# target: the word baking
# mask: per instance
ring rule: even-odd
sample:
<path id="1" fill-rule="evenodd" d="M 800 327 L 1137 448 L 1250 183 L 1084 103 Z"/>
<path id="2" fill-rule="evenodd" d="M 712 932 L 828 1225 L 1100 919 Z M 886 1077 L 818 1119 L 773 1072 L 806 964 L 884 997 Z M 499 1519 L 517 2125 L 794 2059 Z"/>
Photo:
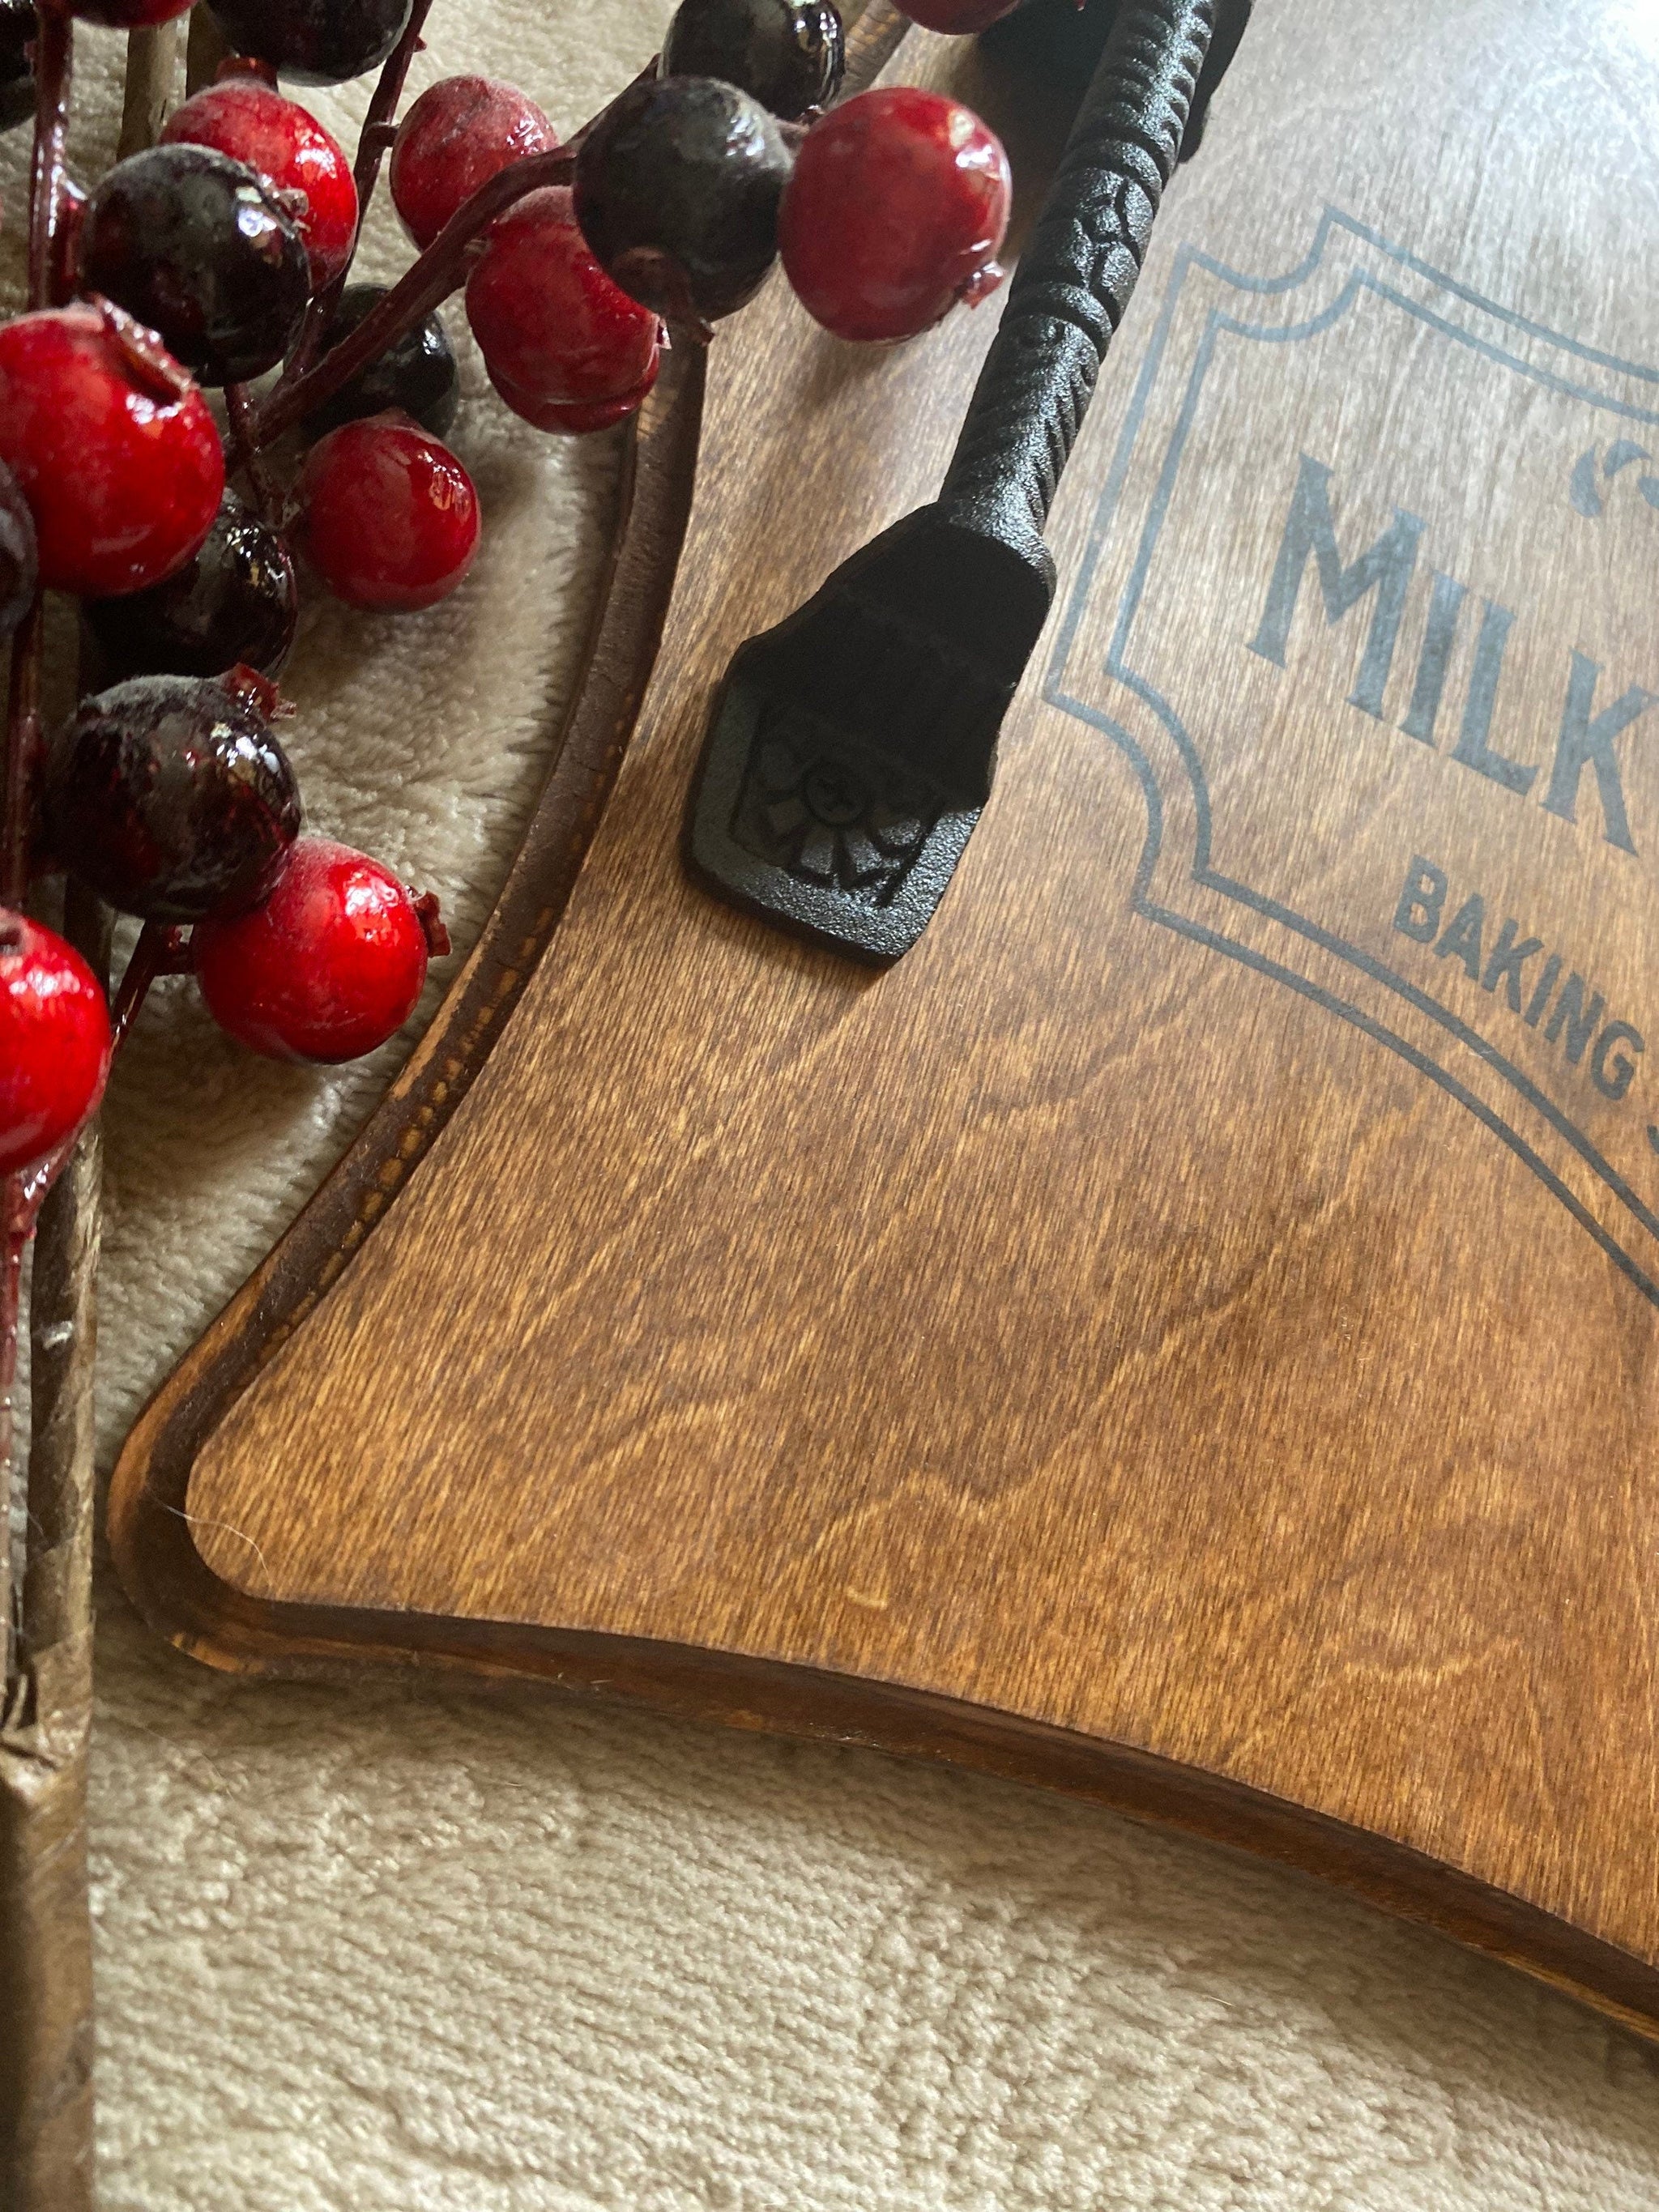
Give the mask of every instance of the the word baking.
<path id="1" fill-rule="evenodd" d="M 1546 1042 L 1559 1047 L 1568 1066 L 1584 1068 L 1601 1097 L 1618 1103 L 1629 1094 L 1646 1041 L 1628 1021 L 1607 1018 L 1607 1003 L 1576 969 L 1561 980 L 1567 962 L 1510 916 L 1494 928 L 1484 896 L 1471 892 L 1448 921 L 1449 880 L 1445 872 L 1423 855 L 1416 855 L 1407 872 L 1394 916 L 1395 930 L 1422 945 L 1431 945 L 1437 957 L 1462 967 L 1470 981 L 1504 1001 L 1528 1028 L 1541 1030 Z"/>
<path id="2" fill-rule="evenodd" d="M 1331 499 L 1332 468 L 1304 453 L 1252 651 L 1281 670 L 1285 667 L 1292 624 L 1309 567 L 1314 567 L 1328 627 L 1371 599 L 1370 629 L 1349 703 L 1379 721 L 1385 719 L 1384 698 L 1425 534 L 1425 520 L 1401 507 L 1376 541 L 1351 561 L 1343 559 Z M 1540 802 L 1544 809 L 1568 823 L 1577 823 L 1587 772 L 1592 779 L 1605 842 L 1627 853 L 1636 853 L 1618 744 L 1659 697 L 1637 684 L 1607 703 L 1598 704 L 1603 669 L 1576 647 L 1571 650 L 1559 730 Z M 1490 599 L 1484 599 L 1452 761 L 1516 796 L 1527 797 L 1540 780 L 1541 766 L 1510 757 L 1493 741 L 1494 721 L 1515 611 Z M 1425 627 L 1407 709 L 1398 726 L 1405 736 L 1436 749 L 1452 658 L 1471 595 L 1465 583 L 1430 566 Z"/>

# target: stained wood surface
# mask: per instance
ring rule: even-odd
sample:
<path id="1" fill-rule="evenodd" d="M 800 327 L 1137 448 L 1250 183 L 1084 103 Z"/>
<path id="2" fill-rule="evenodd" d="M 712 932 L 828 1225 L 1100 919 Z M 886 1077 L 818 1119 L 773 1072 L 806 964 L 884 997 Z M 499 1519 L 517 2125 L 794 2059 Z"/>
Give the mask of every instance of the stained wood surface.
<path id="1" fill-rule="evenodd" d="M 1655 1382 L 1659 1300 L 1659 309 L 1641 278 L 1659 209 L 1659 41 L 1626 6 L 1287 0 L 1260 11 L 1198 162 L 1180 177 L 1052 526 L 1063 602 L 1005 737 L 998 787 L 939 916 L 914 955 L 878 976 L 776 936 L 695 890 L 679 865 L 680 816 L 713 686 L 736 643 L 788 612 L 848 550 L 933 489 L 992 319 L 965 315 L 895 353 L 839 349 L 774 288 L 717 350 L 690 538 L 641 728 L 558 927 L 453 1114 L 390 1115 L 143 1419 L 118 1473 L 111 1527 L 128 1586 L 174 1640 L 222 1665 L 291 1668 L 399 1656 L 547 1676 L 740 1722 L 852 1736 L 1054 1783 L 1324 1871 L 1659 2031 Z"/>

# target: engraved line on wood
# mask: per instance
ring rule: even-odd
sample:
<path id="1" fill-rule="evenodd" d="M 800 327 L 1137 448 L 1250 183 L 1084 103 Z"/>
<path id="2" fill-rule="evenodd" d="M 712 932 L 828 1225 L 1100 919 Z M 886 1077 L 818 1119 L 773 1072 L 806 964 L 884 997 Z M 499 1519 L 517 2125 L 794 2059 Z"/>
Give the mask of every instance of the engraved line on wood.
<path id="1" fill-rule="evenodd" d="M 1659 1216 L 1556 1103 L 1512 1059 L 1449 1007 L 1351 942 L 1211 866 L 1211 805 L 1206 775 L 1192 737 L 1168 700 L 1152 699 L 1182 750 L 1199 808 L 1199 840 L 1193 879 L 1279 922 L 1369 975 L 1429 1018 L 1490 1066 L 1563 1136 L 1600 1181 L 1650 1234 L 1659 1237 Z M 1126 459 L 1139 432 L 1169 334 L 1176 298 L 1195 271 L 1248 290 L 1286 291 L 1317 273 L 1334 230 L 1355 235 L 1497 319 L 1637 380 L 1649 380 L 1653 371 L 1595 352 L 1537 323 L 1527 321 L 1403 252 L 1340 211 L 1330 209 L 1321 220 L 1312 251 L 1289 276 L 1266 286 L 1214 264 L 1182 256 L 1120 441 L 1120 459 Z M 1328 331 L 1363 295 L 1382 300 L 1410 315 L 1424 316 L 1423 309 L 1358 268 L 1331 306 L 1310 319 L 1291 325 L 1227 325 L 1241 337 L 1304 340 Z M 1654 1276 L 1603 1229 L 1518 1131 L 1512 1145 L 1645 1297 L 1656 1297 Z M 1143 589 L 1154 541 L 1143 538 L 1106 661 L 1112 674 L 1145 696 L 1147 683 L 1122 658 L 1130 612 Z M 1051 702 L 1125 742 L 1115 723 L 1101 720 L 1063 695 L 1064 666 L 1072 624 L 1063 625 L 1046 686 Z M 1180 425 L 1190 426 L 1203 379 L 1209 374 L 1219 326 L 1212 321 L 1206 329 L 1183 408 Z M 1508 356 L 1437 318 L 1429 318 L 1452 339 L 1528 377 L 1542 374 L 1520 356 Z M 1162 842 L 1162 809 L 1154 806 L 1139 896 L 1151 878 Z M 1073 590 L 1073 620 L 1092 589 L 1093 555 Z M 1186 428 L 1181 426 L 1164 467 L 1169 476 L 1185 446 Z M 1616 398 L 1586 389 L 1577 395 L 1592 404 L 1620 407 Z M 1131 754 L 1149 791 L 1152 770 L 1138 747 Z M 1167 485 L 1157 511 L 1161 517 L 1167 505 Z M 1495 1131 L 1510 1126 L 1494 1116 Z M 1453 1095 L 1473 1097 L 1460 1085 Z"/>

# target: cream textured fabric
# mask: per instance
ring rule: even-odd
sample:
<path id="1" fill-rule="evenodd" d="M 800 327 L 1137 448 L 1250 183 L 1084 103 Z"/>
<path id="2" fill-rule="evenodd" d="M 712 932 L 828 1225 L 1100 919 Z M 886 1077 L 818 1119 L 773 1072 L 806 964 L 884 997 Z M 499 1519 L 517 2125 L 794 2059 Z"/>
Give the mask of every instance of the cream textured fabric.
<path id="1" fill-rule="evenodd" d="M 105 1589 L 94 1796 L 104 2205 L 116 2212 L 1629 2212 L 1659 2203 L 1659 2091 L 1654 2061 L 1573 2007 L 1511 1974 L 1283 1875 L 1067 1804 L 964 1777 L 443 1683 L 337 1690 L 236 1685 L 158 1648 Z M 488 398 L 471 357 L 458 443 L 480 477 L 489 532 L 475 582 L 448 608 L 408 624 L 313 608 L 291 686 L 302 712 L 291 733 L 314 825 L 366 844 L 438 890 L 468 936 L 501 878 L 544 763 L 551 708 L 566 694 L 605 519 L 613 455 L 522 434 Z M 106 1448 L 316 1182 L 386 1078 L 386 1064 L 331 1079 L 264 1066 L 224 1047 L 178 985 L 152 1007 L 113 1093 L 104 1375 Z M 421 80 L 465 65 L 511 74 L 568 128 L 650 52 L 661 0 L 439 0 Z M 87 38 L 85 149 L 112 135 L 112 42 Z M 12 140 L 3 187 L 15 277 L 19 147 Z M 340 125 L 364 91 L 317 105 Z"/>

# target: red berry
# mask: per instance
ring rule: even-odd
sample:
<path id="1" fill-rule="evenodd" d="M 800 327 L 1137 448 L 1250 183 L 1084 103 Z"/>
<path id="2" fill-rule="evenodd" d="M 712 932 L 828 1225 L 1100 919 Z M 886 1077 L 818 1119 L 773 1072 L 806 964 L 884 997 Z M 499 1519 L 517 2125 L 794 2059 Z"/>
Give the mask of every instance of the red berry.
<path id="1" fill-rule="evenodd" d="M 200 392 L 152 334 L 106 302 L 25 314 L 0 327 L 0 456 L 15 475 L 34 517 L 39 540 L 40 580 L 46 587 L 82 596 L 108 597 L 149 586 L 188 562 L 204 543 L 223 497 L 225 474 L 221 440 Z"/>
<path id="2" fill-rule="evenodd" d="M 408 417 L 390 412 L 335 429 L 312 448 L 296 486 L 304 547 L 330 589 L 348 604 L 366 608 L 411 611 L 430 606 L 459 587 L 473 562 L 479 541 L 480 517 L 476 489 L 464 465 L 447 447 L 424 433 Z"/>
<path id="3" fill-rule="evenodd" d="M 82 957 L 54 933 L 19 915 L 0 908 L 0 1176 L 19 1172 L 50 1155 L 96 1109 L 111 1063 L 111 1031 L 104 994 Z"/>
<path id="4" fill-rule="evenodd" d="M 194 4 L 194 0 L 70 0 L 69 12 L 72 16 L 104 26 L 126 29 L 155 26 L 179 16 Z"/>
<path id="5" fill-rule="evenodd" d="M 214 149 L 251 167 L 280 191 L 304 194 L 304 204 L 293 203 L 293 217 L 307 249 L 313 287 L 319 289 L 343 270 L 351 258 L 358 222 L 358 197 L 350 164 L 337 142 L 305 108 L 252 75 L 236 74 L 196 94 L 171 117 L 161 134 L 164 143 L 193 143 Z"/>
<path id="6" fill-rule="evenodd" d="M 266 1057 L 334 1063 L 362 1057 L 392 1036 L 413 1012 L 424 985 L 429 954 L 449 950 L 433 900 L 418 900 L 378 861 L 331 840 L 307 836 L 295 845 L 275 890 L 264 904 L 239 915 L 203 922 L 192 934 L 192 956 L 200 987 L 214 1018 L 233 1037 Z"/>
<path id="7" fill-rule="evenodd" d="M 569 189 L 554 186 L 529 195 L 492 226 L 484 255 L 467 283 L 468 317 L 496 386 L 538 402 L 592 404 L 640 391 L 654 374 L 659 337 L 659 319 L 619 289 L 600 267 L 574 221 Z"/>
<path id="8" fill-rule="evenodd" d="M 422 250 L 434 240 L 459 208 L 483 184 L 517 161 L 556 149 L 557 138 L 544 112 L 524 94 L 504 83 L 474 75 L 446 79 L 432 87 L 413 104 L 399 131 L 389 168 L 393 203 L 416 246 Z"/>
<path id="9" fill-rule="evenodd" d="M 496 392 L 511 410 L 541 431 L 574 436 L 610 428 L 638 410 L 657 381 L 658 362 L 654 358 L 648 374 L 636 388 L 613 398 L 599 401 L 565 403 L 544 401 L 517 389 L 491 369 L 491 380 Z"/>
<path id="10" fill-rule="evenodd" d="M 812 126 L 801 146 L 780 216 L 780 245 L 786 273 L 809 313 L 836 335 L 856 341 L 909 337 L 939 321 L 958 299 L 978 300 L 994 288 L 1003 274 L 994 260 L 1006 234 L 1011 197 L 1011 173 L 1000 141 L 970 110 L 942 94 L 896 86 L 857 94 Z"/>
<path id="11" fill-rule="evenodd" d="M 923 27 L 947 34 L 974 36 L 1011 13 L 1019 0 L 897 0 L 902 13 Z"/>

